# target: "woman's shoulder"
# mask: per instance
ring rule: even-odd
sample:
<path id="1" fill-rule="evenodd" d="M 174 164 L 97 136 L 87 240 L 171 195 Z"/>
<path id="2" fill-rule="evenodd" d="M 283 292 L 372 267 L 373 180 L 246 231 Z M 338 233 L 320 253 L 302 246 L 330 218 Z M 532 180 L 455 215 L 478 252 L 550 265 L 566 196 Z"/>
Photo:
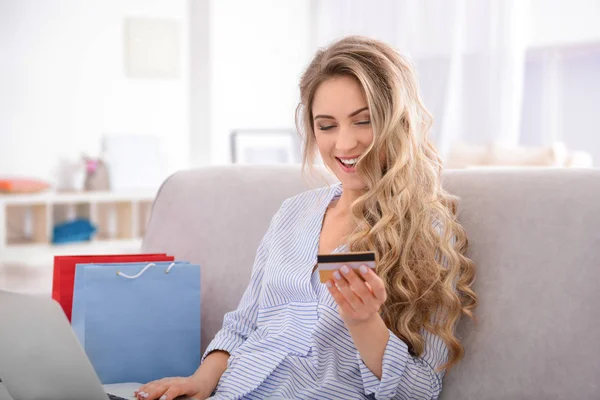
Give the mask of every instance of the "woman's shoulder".
<path id="1" fill-rule="evenodd" d="M 304 208 L 308 206 L 320 204 L 330 198 L 333 191 L 334 192 L 340 188 L 340 184 L 334 184 L 330 186 L 326 186 L 314 189 L 307 190 L 288 198 L 284 200 L 284 204 L 291 208 Z"/>
<path id="2" fill-rule="evenodd" d="M 300 215 L 312 215 L 319 210 L 324 203 L 329 200 L 341 189 L 340 184 L 335 184 L 330 186 L 326 186 L 314 189 L 307 190 L 287 198 L 283 201 L 278 213 L 279 215 L 288 217 L 295 214 Z"/>

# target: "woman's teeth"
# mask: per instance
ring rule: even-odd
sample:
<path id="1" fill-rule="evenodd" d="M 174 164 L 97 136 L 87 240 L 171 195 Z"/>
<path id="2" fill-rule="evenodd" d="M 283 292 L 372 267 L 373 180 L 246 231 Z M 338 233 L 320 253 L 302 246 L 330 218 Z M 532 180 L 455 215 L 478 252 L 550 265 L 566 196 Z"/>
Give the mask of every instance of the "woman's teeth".
<path id="1" fill-rule="evenodd" d="M 358 159 L 359 158 L 354 158 L 356 159 L 342 160 L 340 158 L 340 160 L 344 165 L 349 166 L 354 166 L 356 163 Z"/>
<path id="2" fill-rule="evenodd" d="M 337 159 L 337 160 L 340 164 L 341 167 L 345 172 L 350 173 L 354 173 L 354 172 L 356 168 L 356 163 L 358 159 L 359 158 L 354 159 L 342 160 L 338 158 Z"/>

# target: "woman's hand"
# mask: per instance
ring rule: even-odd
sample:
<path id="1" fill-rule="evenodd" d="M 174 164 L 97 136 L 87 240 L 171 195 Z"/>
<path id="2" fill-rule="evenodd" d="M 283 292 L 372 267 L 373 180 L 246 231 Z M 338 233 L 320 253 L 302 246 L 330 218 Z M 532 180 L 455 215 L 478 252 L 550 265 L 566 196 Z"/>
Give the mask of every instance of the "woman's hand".
<path id="1" fill-rule="evenodd" d="M 329 291 L 337 303 L 340 316 L 349 328 L 370 321 L 375 317 L 379 315 L 379 310 L 386 300 L 387 296 L 383 280 L 370 268 L 364 265 L 360 268 L 358 273 L 345 265 L 338 271 L 334 271 L 334 279 L 326 282 Z M 359 272 L 363 279 L 358 276 Z"/>
<path id="2" fill-rule="evenodd" d="M 153 400 L 157 399 L 164 400 L 172 400 L 179 396 L 188 396 L 199 400 L 203 400 L 210 396 L 210 394 L 203 393 L 203 385 L 192 377 L 174 377 L 172 378 L 166 378 L 150 382 L 140 387 L 134 394 L 138 400 Z"/>

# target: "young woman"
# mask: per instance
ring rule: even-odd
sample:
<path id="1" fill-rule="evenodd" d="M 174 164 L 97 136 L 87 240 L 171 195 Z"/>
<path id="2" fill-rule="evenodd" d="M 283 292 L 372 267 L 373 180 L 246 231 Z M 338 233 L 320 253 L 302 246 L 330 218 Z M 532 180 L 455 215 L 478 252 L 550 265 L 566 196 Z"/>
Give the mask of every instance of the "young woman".
<path id="1" fill-rule="evenodd" d="M 139 399 L 170 399 L 183 394 L 201 399 L 212 398 L 433 399 L 439 397 L 445 372 L 460 361 L 464 351 L 453 330 L 463 314 L 471 316 L 478 300 L 471 287 L 474 277 L 474 265 L 465 255 L 468 238 L 455 216 L 457 199 L 441 189 L 441 162 L 427 135 L 432 119 L 422 103 L 413 71 L 408 61 L 385 44 L 362 37 L 347 37 L 318 52 L 301 79 L 297 124 L 304 137 L 303 166 L 312 166 L 318 152 L 325 165 L 338 177 L 339 183 L 287 199 L 273 218 L 258 250 L 250 282 L 237 309 L 225 315 L 223 326 L 209 346 L 196 373 L 192 377 L 163 379 L 142 386 L 136 393 Z M 362 268 L 356 271 L 342 266 L 331 281 L 321 284 L 315 265 L 318 254 L 352 251 L 374 251 L 377 259 L 376 269 Z"/>

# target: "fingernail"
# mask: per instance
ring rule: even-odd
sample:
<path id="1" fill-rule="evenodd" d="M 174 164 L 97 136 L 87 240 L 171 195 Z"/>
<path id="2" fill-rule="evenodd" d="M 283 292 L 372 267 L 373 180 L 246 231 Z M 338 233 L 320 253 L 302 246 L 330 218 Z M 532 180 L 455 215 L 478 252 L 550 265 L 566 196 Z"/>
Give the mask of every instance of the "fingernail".
<path id="1" fill-rule="evenodd" d="M 149 395 L 149 394 L 145 392 L 141 392 L 138 394 L 144 398 L 148 397 Z"/>
<path id="2" fill-rule="evenodd" d="M 326 285 L 328 288 L 332 288 L 332 282 L 328 280 L 327 282 L 326 280 Z"/>
<path id="3" fill-rule="evenodd" d="M 334 278 L 338 280 L 341 280 L 342 279 L 341 274 L 337 271 L 336 270 L 333 274 Z"/>
<path id="4" fill-rule="evenodd" d="M 167 396 L 166 395 L 162 395 L 159 400 L 167 400 Z"/>
<path id="5" fill-rule="evenodd" d="M 360 272 L 364 275 L 366 275 L 368 271 L 368 269 L 365 265 L 361 265 L 360 268 Z"/>
<path id="6" fill-rule="evenodd" d="M 341 270 L 344 274 L 348 274 L 350 272 L 349 268 L 345 265 L 343 266 L 342 266 Z"/>

